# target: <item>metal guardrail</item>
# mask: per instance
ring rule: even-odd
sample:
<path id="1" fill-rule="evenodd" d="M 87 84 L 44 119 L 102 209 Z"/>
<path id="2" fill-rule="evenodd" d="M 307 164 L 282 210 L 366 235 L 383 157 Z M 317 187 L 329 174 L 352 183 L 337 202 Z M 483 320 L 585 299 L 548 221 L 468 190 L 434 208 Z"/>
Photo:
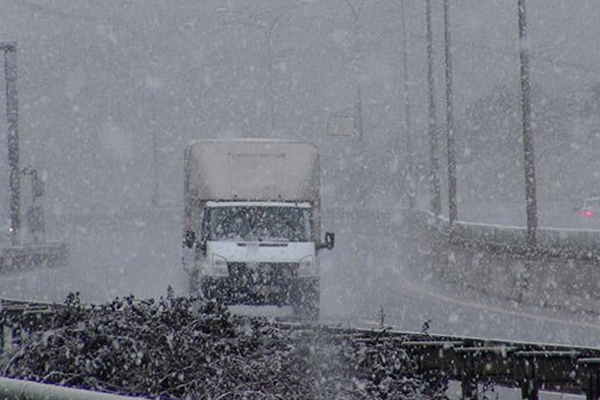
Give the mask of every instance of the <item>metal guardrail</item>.
<path id="1" fill-rule="evenodd" d="M 433 371 L 445 374 L 449 379 L 461 382 L 463 399 L 479 399 L 479 385 L 487 382 L 500 386 L 520 389 L 524 399 L 539 400 L 539 391 L 585 395 L 588 400 L 600 400 L 600 348 L 595 348 L 537 343 L 515 342 L 469 337 L 448 336 L 388 330 L 379 330 L 355 329 L 285 323 L 279 325 L 293 329 L 325 329 L 336 335 L 348 335 L 366 342 L 376 342 L 387 341 L 397 348 L 415 356 L 420 372 Z"/>
<path id="2" fill-rule="evenodd" d="M 537 237 L 537 245 L 532 247 L 527 244 L 527 231 L 525 227 L 517 226 L 509 226 L 461 221 L 455 221 L 451 227 L 447 217 L 437 216 L 428 211 L 414 209 L 403 212 L 403 218 L 406 223 L 420 225 L 422 229 L 448 241 L 450 244 L 473 249 L 482 249 L 489 252 L 539 258 L 561 258 L 577 260 L 600 260 L 600 231 L 596 230 L 566 229 L 539 227 Z"/>
<path id="3" fill-rule="evenodd" d="M 64 266 L 68 264 L 69 254 L 69 249 L 67 243 L 53 242 L 48 243 L 28 244 L 13 246 L 0 246 L 0 273 L 10 272 L 33 269 L 36 268 Z"/>
<path id="4" fill-rule="evenodd" d="M 497 385 L 520 388 L 524 399 L 538 399 L 540 390 L 577 394 L 585 394 L 588 399 L 600 399 L 599 381 L 600 373 L 600 350 L 533 344 L 500 343 L 490 344 L 481 341 L 459 340 L 455 342 L 446 343 L 435 341 L 404 342 L 401 346 L 419 357 L 419 367 L 423 370 L 444 370 L 451 379 L 460 380 L 464 399 L 477 398 L 478 382 L 490 381 Z"/>
<path id="5" fill-rule="evenodd" d="M 44 302 L 35 302 L 12 299 L 0 299 L 0 355 L 10 347 L 16 345 L 31 332 L 38 330 L 43 330 L 51 321 L 55 314 L 56 309 L 66 306 L 64 304 Z"/>

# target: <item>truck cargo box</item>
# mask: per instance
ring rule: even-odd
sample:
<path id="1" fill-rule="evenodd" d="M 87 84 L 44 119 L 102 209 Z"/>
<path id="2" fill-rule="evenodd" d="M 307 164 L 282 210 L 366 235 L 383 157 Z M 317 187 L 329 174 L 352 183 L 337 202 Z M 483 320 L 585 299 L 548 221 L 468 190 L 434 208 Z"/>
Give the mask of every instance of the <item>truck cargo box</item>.
<path id="1" fill-rule="evenodd" d="M 199 140 L 190 144 L 187 164 L 189 181 L 187 186 L 191 196 L 197 200 L 222 200 L 226 199 L 283 201 L 307 201 L 318 204 L 320 186 L 319 177 L 318 151 L 313 144 L 280 140 L 238 139 L 236 140 Z"/>

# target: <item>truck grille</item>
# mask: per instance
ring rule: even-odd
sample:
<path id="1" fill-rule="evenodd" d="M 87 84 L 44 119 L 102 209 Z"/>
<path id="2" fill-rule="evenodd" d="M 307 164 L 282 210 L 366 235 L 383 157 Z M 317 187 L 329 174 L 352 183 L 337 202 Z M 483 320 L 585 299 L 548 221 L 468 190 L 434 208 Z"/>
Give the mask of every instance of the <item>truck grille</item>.
<path id="1" fill-rule="evenodd" d="M 254 263 L 232 262 L 228 264 L 229 275 L 233 280 L 234 286 L 245 287 L 256 285 L 267 286 L 288 286 L 291 279 L 297 277 L 298 273 L 298 263 Z"/>
<path id="2" fill-rule="evenodd" d="M 215 282 L 214 287 L 208 282 L 208 292 L 215 290 L 209 295 L 219 298 L 227 304 L 266 305 L 289 305 L 297 284 L 299 263 L 260 263 L 228 262 L 229 277 L 219 283 Z"/>

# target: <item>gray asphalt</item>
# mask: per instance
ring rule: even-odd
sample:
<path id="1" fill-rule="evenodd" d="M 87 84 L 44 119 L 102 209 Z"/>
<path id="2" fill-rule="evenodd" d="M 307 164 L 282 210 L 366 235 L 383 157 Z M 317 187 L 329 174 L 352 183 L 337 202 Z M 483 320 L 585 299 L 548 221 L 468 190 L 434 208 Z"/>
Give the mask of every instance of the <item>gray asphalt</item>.
<path id="1" fill-rule="evenodd" d="M 398 222 L 391 218 L 377 222 L 366 219 L 347 218 L 325 219 L 324 227 L 336 232 L 336 248 L 321 254 L 322 271 L 322 322 L 365 327 L 385 326 L 404 331 L 421 331 L 426 325 L 430 333 L 461 335 L 501 339 L 580 345 L 600 347 L 600 322 L 599 317 L 529 306 L 503 301 L 441 284 L 436 278 L 419 274 L 420 256 L 409 238 L 400 239 Z M 178 217 L 162 218 L 87 220 L 65 223 L 59 228 L 71 251 L 70 266 L 42 269 L 4 275 L 0 279 L 0 297 L 62 302 L 70 292 L 80 292 L 83 302 L 100 303 L 132 294 L 139 298 L 155 298 L 166 295 L 169 286 L 178 294 L 184 294 L 188 286 L 180 262 L 180 223 Z"/>

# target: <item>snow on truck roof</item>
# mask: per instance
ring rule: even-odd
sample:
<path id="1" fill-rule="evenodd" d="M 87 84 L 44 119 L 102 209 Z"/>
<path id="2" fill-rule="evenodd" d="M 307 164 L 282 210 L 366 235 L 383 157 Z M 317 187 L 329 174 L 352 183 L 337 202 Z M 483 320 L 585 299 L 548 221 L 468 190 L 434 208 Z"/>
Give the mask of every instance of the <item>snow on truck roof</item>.
<path id="1" fill-rule="evenodd" d="M 282 139 L 274 138 L 210 138 L 208 139 L 197 139 L 193 140 L 188 143 L 189 146 L 199 143 L 251 143 L 255 142 L 260 143 L 292 143 L 308 145 L 315 147 L 312 143 L 307 142 L 298 140 Z"/>
<path id="2" fill-rule="evenodd" d="M 189 143 L 187 157 L 188 189 L 195 198 L 206 200 L 265 200 L 302 201 L 319 202 L 319 173 L 318 152 L 316 146 L 310 143 L 295 141 L 271 139 L 205 139 Z"/>
<path id="3" fill-rule="evenodd" d="M 311 208 L 311 204 L 307 202 L 266 202 L 254 201 L 250 202 L 238 201 L 233 202 L 225 201 L 206 201 L 206 207 L 215 208 L 238 207 L 275 207 L 298 208 Z"/>

